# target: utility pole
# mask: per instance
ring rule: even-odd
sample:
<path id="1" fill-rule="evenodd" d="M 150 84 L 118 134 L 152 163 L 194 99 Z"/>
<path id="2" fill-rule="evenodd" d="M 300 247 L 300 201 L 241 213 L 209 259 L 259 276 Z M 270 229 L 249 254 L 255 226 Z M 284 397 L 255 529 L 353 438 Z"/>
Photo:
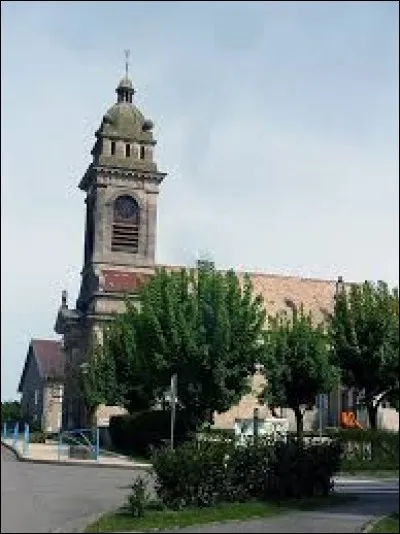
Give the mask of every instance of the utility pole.
<path id="1" fill-rule="evenodd" d="M 171 450 L 175 449 L 174 448 L 174 433 L 175 421 L 176 411 L 177 389 L 177 374 L 174 374 L 171 378 L 171 390 L 170 394 L 171 410 L 171 440 L 170 438 Z"/>

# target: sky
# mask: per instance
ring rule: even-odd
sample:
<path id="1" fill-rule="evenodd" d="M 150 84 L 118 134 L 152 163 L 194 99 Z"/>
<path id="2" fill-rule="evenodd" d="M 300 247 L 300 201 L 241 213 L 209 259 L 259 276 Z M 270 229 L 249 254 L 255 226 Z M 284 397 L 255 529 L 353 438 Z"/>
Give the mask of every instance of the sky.
<path id="1" fill-rule="evenodd" d="M 115 87 L 124 73 L 124 49 L 131 49 L 131 75 L 136 89 L 135 104 L 155 123 L 156 159 L 160 170 L 168 173 L 159 195 L 157 263 L 193 265 L 199 256 L 209 255 L 218 267 L 328 279 L 342 275 L 346 281 L 382 280 L 399 285 L 399 2 L 109 2 L 20 2 L 2 1 L 1 5 L 1 400 L 17 399 L 17 386 L 31 338 L 57 338 L 53 327 L 64 288 L 72 306 L 78 294 L 83 256 L 84 194 L 77 186 L 90 161 L 95 132 L 106 110 L 115 102 Z"/>

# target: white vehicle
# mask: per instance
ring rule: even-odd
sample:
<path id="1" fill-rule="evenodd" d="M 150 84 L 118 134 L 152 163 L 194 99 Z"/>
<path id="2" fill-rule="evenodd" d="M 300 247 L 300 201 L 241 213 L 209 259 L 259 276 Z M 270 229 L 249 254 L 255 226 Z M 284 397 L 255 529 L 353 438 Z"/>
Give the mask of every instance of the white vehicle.
<path id="1" fill-rule="evenodd" d="M 245 444 L 248 439 L 254 437 L 255 433 L 255 424 L 257 424 L 257 435 L 261 437 L 269 437 L 274 441 L 278 439 L 284 439 L 285 441 L 289 428 L 289 421 L 285 418 L 276 418 L 256 419 L 253 417 L 249 418 L 235 419 L 234 427 L 236 442 L 240 444 Z"/>

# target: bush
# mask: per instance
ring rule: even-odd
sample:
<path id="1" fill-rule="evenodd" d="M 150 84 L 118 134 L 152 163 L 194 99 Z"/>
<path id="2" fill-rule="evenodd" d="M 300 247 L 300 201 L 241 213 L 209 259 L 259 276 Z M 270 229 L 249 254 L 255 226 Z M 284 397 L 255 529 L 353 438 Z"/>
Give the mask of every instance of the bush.
<path id="1" fill-rule="evenodd" d="M 131 487 L 132 492 L 127 496 L 127 502 L 125 508 L 133 517 L 139 518 L 144 516 L 145 509 L 146 505 L 150 500 L 149 496 L 146 489 L 147 483 L 142 477 L 138 477 L 135 481 Z"/>
<path id="2" fill-rule="evenodd" d="M 399 433 L 394 431 L 363 429 L 330 429 L 324 431 L 324 438 L 333 438 L 341 442 L 342 446 L 341 465 L 341 469 L 345 471 L 380 470 L 399 470 Z M 312 438 L 317 442 L 320 436 L 314 432 L 308 432 L 305 439 Z"/>
<path id="3" fill-rule="evenodd" d="M 151 453 L 151 448 L 159 448 L 170 441 L 171 417 L 169 411 L 157 410 L 151 410 L 134 414 L 114 416 L 110 418 L 109 430 L 112 446 L 121 452 L 149 457 Z M 182 413 L 178 411 L 175 424 L 174 440 L 176 445 L 180 444 L 187 439 L 190 430 Z"/>
<path id="4" fill-rule="evenodd" d="M 343 429 L 336 433 L 343 445 L 343 453 L 341 462 L 341 466 L 343 470 L 355 471 L 360 470 L 399 470 L 399 433 L 391 431 L 373 430 Z"/>
<path id="5" fill-rule="evenodd" d="M 35 432 L 31 432 L 29 436 L 29 442 L 32 443 L 45 443 L 46 439 L 46 433 L 45 433 L 41 431 L 33 431 Z"/>
<path id="6" fill-rule="evenodd" d="M 229 481 L 227 475 L 227 458 L 232 448 L 232 445 L 203 441 L 192 441 L 184 444 L 174 450 L 167 449 L 155 451 L 152 458 L 153 467 L 157 477 L 156 488 L 158 498 L 168 507 L 178 509 L 188 506 L 210 506 L 227 499 L 229 495 Z"/>
<path id="7" fill-rule="evenodd" d="M 153 465 L 157 479 L 156 488 L 159 499 L 168 507 L 177 508 L 188 506 L 209 506 L 221 502 L 254 500 L 266 500 L 308 497 L 330 493 L 332 475 L 338 470 L 341 451 L 340 443 L 334 440 L 328 443 L 306 445 L 292 441 L 271 443 L 266 439 L 260 439 L 253 443 L 243 446 L 236 446 L 232 443 L 203 441 L 187 443 L 173 451 L 169 450 L 157 451 L 153 457 Z"/>

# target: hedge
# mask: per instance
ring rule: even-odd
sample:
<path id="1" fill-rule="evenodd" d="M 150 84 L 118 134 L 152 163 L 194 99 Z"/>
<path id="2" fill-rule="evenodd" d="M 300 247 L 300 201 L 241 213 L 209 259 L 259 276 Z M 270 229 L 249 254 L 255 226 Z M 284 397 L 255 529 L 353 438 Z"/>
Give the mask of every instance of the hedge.
<path id="1" fill-rule="evenodd" d="M 138 413 L 114 416 L 110 418 L 109 430 L 112 446 L 119 451 L 129 454 L 135 454 L 147 457 L 150 457 L 152 448 L 157 448 L 161 447 L 170 441 L 171 425 L 171 416 L 170 411 L 158 410 L 151 410 Z M 176 445 L 180 444 L 187 439 L 190 433 L 190 429 L 187 424 L 183 413 L 177 411 L 175 424 L 174 437 L 174 441 Z"/>
<path id="2" fill-rule="evenodd" d="M 399 433 L 397 432 L 378 430 L 367 430 L 349 429 L 347 430 L 340 430 L 337 434 L 343 445 L 343 451 L 341 463 L 342 469 L 351 471 L 362 470 L 399 470 Z"/>
<path id="3" fill-rule="evenodd" d="M 345 471 L 376 470 L 399 470 L 399 432 L 382 430 L 360 429 L 331 429 L 324 431 L 323 437 L 328 437 L 340 440 L 342 444 L 341 469 Z M 306 437 L 318 438 L 319 434 L 312 432 L 307 432 Z"/>
<path id="4" fill-rule="evenodd" d="M 211 506 L 219 503 L 255 500 L 279 500 L 326 495 L 330 492 L 332 477 L 339 469 L 341 449 L 340 444 L 337 440 L 320 444 L 302 444 L 291 440 L 273 443 L 265 439 L 259 439 L 254 443 L 250 443 L 246 446 L 236 446 L 232 443 L 225 442 L 195 441 L 185 443 L 173 451 L 167 449 L 155 451 L 152 461 L 156 477 L 156 489 L 159 499 L 168 507 L 178 509 L 190 506 Z"/>

